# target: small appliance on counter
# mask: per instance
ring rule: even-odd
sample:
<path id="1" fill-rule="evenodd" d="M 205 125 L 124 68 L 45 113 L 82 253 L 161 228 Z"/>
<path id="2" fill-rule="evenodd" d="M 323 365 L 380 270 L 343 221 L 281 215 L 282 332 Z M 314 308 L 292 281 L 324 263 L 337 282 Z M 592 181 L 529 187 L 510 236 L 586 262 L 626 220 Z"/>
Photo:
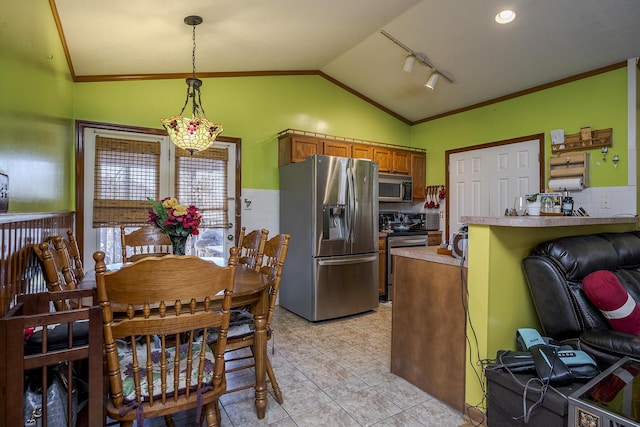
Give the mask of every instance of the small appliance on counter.
<path id="1" fill-rule="evenodd" d="M 451 248 L 453 258 L 461 259 L 466 258 L 468 242 L 468 225 L 462 226 L 457 233 L 453 233 Z"/>

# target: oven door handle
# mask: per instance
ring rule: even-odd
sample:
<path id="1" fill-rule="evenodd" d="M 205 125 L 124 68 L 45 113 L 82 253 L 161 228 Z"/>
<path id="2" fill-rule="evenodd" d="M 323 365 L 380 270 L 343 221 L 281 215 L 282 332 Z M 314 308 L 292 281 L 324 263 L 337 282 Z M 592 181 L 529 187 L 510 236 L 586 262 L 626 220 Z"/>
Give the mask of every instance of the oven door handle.
<path id="1" fill-rule="evenodd" d="M 387 243 L 388 247 L 397 247 L 411 245 L 426 245 L 426 243 L 427 239 L 422 238 L 420 239 L 408 239 L 397 242 L 395 242 L 388 240 Z"/>

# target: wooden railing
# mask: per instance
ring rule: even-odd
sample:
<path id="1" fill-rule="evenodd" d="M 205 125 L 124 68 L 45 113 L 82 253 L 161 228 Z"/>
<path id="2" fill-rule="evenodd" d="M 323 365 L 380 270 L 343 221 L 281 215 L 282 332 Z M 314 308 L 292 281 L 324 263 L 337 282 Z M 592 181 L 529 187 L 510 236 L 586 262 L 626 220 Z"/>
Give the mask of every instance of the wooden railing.
<path id="1" fill-rule="evenodd" d="M 0 214 L 0 317 L 4 317 L 16 302 L 16 295 L 42 292 L 47 290 L 41 272 L 31 248 L 32 244 L 41 242 L 49 236 L 58 235 L 66 236 L 67 231 L 74 228 L 75 213 L 71 212 L 60 212 L 56 213 L 8 214 Z"/>

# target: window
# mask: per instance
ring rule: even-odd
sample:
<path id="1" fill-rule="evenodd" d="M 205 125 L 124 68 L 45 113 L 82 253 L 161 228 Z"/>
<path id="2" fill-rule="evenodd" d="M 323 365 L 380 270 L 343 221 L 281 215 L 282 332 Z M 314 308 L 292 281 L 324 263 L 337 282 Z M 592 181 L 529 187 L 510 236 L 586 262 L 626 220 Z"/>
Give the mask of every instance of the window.
<path id="1" fill-rule="evenodd" d="M 139 226 L 146 224 L 148 204 L 147 197 L 159 199 L 160 171 L 160 143 L 155 141 L 139 141 L 128 139 L 112 138 L 96 135 L 95 154 L 93 219 L 93 228 L 121 226 L 122 225 Z"/>
<path id="2" fill-rule="evenodd" d="M 232 142 L 218 141 L 209 149 L 190 155 L 187 151 L 176 148 L 166 136 L 150 133 L 112 131 L 87 127 L 82 130 L 85 144 L 84 161 L 84 170 L 94 172 L 84 175 L 84 197 L 82 222 L 84 226 L 83 258 L 89 260 L 97 249 L 105 252 L 107 264 L 121 262 L 120 226 L 134 229 L 147 223 L 149 204 L 147 197 L 158 199 L 169 196 L 175 197 L 183 204 L 198 206 L 203 217 L 199 235 L 191 238 L 189 253 L 205 256 L 221 256 L 228 253 L 229 246 L 235 245 L 235 199 L 237 174 L 235 161 L 239 148 L 239 140 L 229 138 Z"/>
<path id="3" fill-rule="evenodd" d="M 176 164 L 175 168 L 176 184 L 175 194 L 180 202 L 184 204 L 192 204 L 198 207 L 203 217 L 202 222 L 202 227 L 209 228 L 226 228 L 228 223 L 228 211 L 227 204 L 228 194 L 227 190 L 228 182 L 228 148 L 212 148 L 190 155 L 186 150 L 176 149 Z"/>

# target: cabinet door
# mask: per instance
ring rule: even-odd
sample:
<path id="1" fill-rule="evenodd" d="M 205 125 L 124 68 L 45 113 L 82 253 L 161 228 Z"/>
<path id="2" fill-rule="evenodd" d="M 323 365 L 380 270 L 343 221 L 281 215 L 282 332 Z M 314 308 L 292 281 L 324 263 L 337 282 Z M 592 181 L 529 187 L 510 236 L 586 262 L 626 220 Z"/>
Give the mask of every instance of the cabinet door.
<path id="1" fill-rule="evenodd" d="M 392 172 L 392 153 L 390 149 L 381 147 L 374 147 L 373 152 L 373 160 L 377 162 L 379 166 L 379 172 L 384 172 L 388 173 Z"/>
<path id="2" fill-rule="evenodd" d="M 323 154 L 326 155 L 343 157 L 347 157 L 347 158 L 351 157 L 351 144 L 345 142 L 325 140 L 323 143 L 324 147 L 323 148 Z"/>
<path id="3" fill-rule="evenodd" d="M 293 135 L 294 136 L 286 136 L 279 138 L 278 155 L 278 166 L 280 166 L 305 160 L 307 157 L 318 154 L 322 154 L 322 141 L 316 138 Z"/>
<path id="4" fill-rule="evenodd" d="M 379 242 L 379 295 L 385 295 L 386 279 L 386 260 L 385 239 L 380 237 Z"/>
<path id="5" fill-rule="evenodd" d="M 411 172 L 413 183 L 413 200 L 425 200 L 426 178 L 426 154 L 420 153 L 411 153 Z"/>
<path id="6" fill-rule="evenodd" d="M 359 158 L 371 160 L 374 160 L 373 153 L 373 147 L 368 145 L 353 144 L 351 148 L 352 148 L 352 158 Z"/>
<path id="7" fill-rule="evenodd" d="M 394 150 L 392 158 L 393 158 L 393 165 L 392 169 L 393 173 L 402 174 L 411 174 L 411 152 L 398 150 Z"/>
<path id="8" fill-rule="evenodd" d="M 316 139 L 301 137 L 292 137 L 291 156 L 291 162 L 298 162 L 302 161 L 311 156 L 318 154 L 322 154 L 322 142 Z"/>

